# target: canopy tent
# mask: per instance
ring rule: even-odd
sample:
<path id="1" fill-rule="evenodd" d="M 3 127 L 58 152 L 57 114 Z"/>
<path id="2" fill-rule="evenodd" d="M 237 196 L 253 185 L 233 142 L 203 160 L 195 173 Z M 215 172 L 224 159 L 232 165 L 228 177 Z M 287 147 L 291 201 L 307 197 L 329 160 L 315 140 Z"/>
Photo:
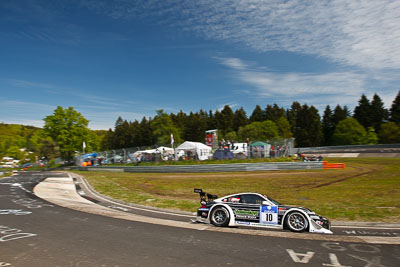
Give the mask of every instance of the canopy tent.
<path id="1" fill-rule="evenodd" d="M 250 144 L 250 147 L 256 147 L 254 146 L 262 147 L 267 146 L 270 144 L 260 141 L 256 141 L 258 142 L 254 142 Z"/>
<path id="2" fill-rule="evenodd" d="M 251 143 L 250 146 L 252 157 L 258 157 L 256 158 L 263 157 L 269 157 L 270 155 L 270 153 L 271 145 L 267 143 L 260 141 L 256 141 L 258 142 Z"/>
<path id="3" fill-rule="evenodd" d="M 197 158 L 200 160 L 207 160 L 209 157 L 211 153 L 212 148 L 204 144 L 198 142 L 194 142 L 186 141 L 176 148 L 176 151 L 177 155 L 182 153 L 183 152 L 189 157 L 194 156 L 192 157 Z"/>
<path id="4" fill-rule="evenodd" d="M 234 157 L 234 155 L 232 151 L 223 149 L 219 149 L 215 151 L 213 155 L 213 159 L 217 160 L 228 159 L 233 159 Z"/>
<path id="5" fill-rule="evenodd" d="M 96 158 L 98 154 L 96 153 L 87 153 L 89 154 L 82 155 L 81 158 Z"/>

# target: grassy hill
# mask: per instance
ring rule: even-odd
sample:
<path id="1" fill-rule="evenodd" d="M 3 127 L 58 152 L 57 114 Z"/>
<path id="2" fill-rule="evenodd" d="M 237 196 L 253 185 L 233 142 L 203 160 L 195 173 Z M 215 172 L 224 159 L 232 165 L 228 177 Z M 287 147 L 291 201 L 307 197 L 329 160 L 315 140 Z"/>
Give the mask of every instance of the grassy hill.
<path id="1" fill-rule="evenodd" d="M 41 129 L 33 126 L 29 126 L 14 124 L 6 124 L 0 123 L 0 156 L 4 156 L 8 154 L 14 154 L 21 148 L 27 148 L 28 150 L 33 149 L 33 145 L 32 140 L 33 136 Z"/>
<path id="2" fill-rule="evenodd" d="M 42 129 L 37 127 L 15 124 L 8 124 L 0 123 L 0 157 L 8 156 L 16 158 L 21 158 L 20 149 L 24 147 L 27 151 L 38 152 L 38 144 L 39 134 Z M 108 131 L 102 130 L 95 130 L 93 131 L 99 139 L 100 143 L 102 139 L 107 132 Z"/>

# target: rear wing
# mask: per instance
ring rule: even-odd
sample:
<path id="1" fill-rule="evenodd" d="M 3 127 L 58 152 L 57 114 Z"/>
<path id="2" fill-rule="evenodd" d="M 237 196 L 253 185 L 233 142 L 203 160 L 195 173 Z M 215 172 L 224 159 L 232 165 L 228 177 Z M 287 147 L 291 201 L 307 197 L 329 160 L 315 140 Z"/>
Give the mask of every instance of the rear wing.
<path id="1" fill-rule="evenodd" d="M 204 193 L 202 189 L 194 189 L 194 193 L 199 193 L 200 197 L 200 203 L 202 204 L 206 204 L 204 203 L 212 201 L 218 198 L 218 196 L 217 195 L 213 195 L 205 192 Z"/>

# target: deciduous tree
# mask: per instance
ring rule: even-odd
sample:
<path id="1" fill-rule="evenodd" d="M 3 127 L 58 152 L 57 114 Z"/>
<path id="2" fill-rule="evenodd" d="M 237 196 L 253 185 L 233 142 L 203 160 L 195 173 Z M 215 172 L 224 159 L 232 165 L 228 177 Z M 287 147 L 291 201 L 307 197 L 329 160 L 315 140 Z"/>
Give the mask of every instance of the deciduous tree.
<path id="1" fill-rule="evenodd" d="M 86 142 L 86 150 L 90 152 L 93 146 L 91 131 L 88 128 L 89 121 L 83 117 L 81 113 L 77 112 L 73 107 L 65 108 L 58 106 L 54 111 L 53 115 L 47 116 L 44 120 L 45 124 L 43 129 L 45 134 L 53 139 L 57 144 L 60 149 L 61 157 L 66 160 L 71 160 L 74 156 L 76 151 L 82 151 L 82 146 L 83 142 Z"/>
<path id="2" fill-rule="evenodd" d="M 239 137 L 241 140 L 245 140 L 248 138 L 252 141 L 262 140 L 265 141 L 269 139 L 279 138 L 279 133 L 278 128 L 275 123 L 269 120 L 268 121 L 258 122 L 254 122 L 240 128 L 238 133 Z"/>
<path id="3" fill-rule="evenodd" d="M 400 126 L 394 122 L 390 122 L 382 124 L 381 129 L 381 130 L 378 135 L 380 143 L 385 144 L 400 143 Z"/>
<path id="4" fill-rule="evenodd" d="M 162 109 L 158 110 L 157 109 L 157 114 L 151 124 L 155 138 L 157 138 L 157 144 L 162 145 L 170 145 L 171 141 L 171 134 L 173 134 L 175 142 L 179 143 L 180 142 L 181 142 L 180 132 L 179 132 L 178 128 L 176 128 L 168 114 L 164 113 Z"/>
<path id="5" fill-rule="evenodd" d="M 285 116 L 281 116 L 280 119 L 279 117 L 275 123 L 278 129 L 278 135 L 283 138 L 289 138 L 293 137 L 293 135 L 290 129 L 291 129 L 290 126 L 289 122 Z"/>
<path id="6" fill-rule="evenodd" d="M 356 119 L 352 118 L 347 118 L 347 119 L 340 121 L 336 127 L 333 139 L 335 145 L 352 145 L 363 144 L 365 140 L 365 138 L 367 134 L 364 128 Z"/>

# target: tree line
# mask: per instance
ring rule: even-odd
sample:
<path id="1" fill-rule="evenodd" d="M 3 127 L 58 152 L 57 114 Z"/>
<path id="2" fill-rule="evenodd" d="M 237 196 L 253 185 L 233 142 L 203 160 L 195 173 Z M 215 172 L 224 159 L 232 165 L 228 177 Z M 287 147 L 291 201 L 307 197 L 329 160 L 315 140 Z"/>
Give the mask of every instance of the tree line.
<path id="1" fill-rule="evenodd" d="M 201 110 L 197 112 L 187 114 L 181 111 L 176 114 L 167 114 L 162 110 L 158 110 L 154 118 L 143 117 L 141 121 L 128 121 L 120 117 L 116 121 L 114 129 L 109 129 L 101 140 L 101 149 L 105 150 L 145 146 L 156 144 L 165 145 L 170 143 L 170 134 L 173 134 L 176 144 L 186 140 L 204 142 L 205 130 L 218 129 L 219 139 L 241 142 L 248 140 L 253 141 L 295 137 L 296 147 L 389 143 L 400 143 L 400 90 L 389 109 L 385 108 L 382 99 L 376 93 L 370 101 L 363 93 L 353 113 L 345 106 L 337 105 L 333 107 L 327 105 L 321 118 L 319 111 L 313 105 L 301 104 L 295 101 L 287 110 L 277 104 L 268 104 L 264 108 L 257 104 L 249 117 L 243 108 L 232 110 L 227 104 L 222 110 L 212 111 Z"/>
<path id="2" fill-rule="evenodd" d="M 218 129 L 218 138 L 238 142 L 268 140 L 283 138 L 295 138 L 296 147 L 389 143 L 400 143 L 400 90 L 392 103 L 390 109 L 386 109 L 381 98 L 376 93 L 370 101 L 366 96 L 362 95 L 352 113 L 346 106 L 337 105 L 333 107 L 327 105 L 321 117 L 319 111 L 313 106 L 294 101 L 290 107 L 286 109 L 276 104 L 269 104 L 264 107 L 257 105 L 249 117 L 243 108 L 233 110 L 227 105 L 221 110 L 191 112 L 187 114 L 182 111 L 168 114 L 162 110 L 158 110 L 153 118 L 144 117 L 139 121 L 127 121 L 120 117 L 116 121 L 113 129 L 98 131 L 93 131 L 88 128 L 89 121 L 72 107 L 67 108 L 57 107 L 52 114 L 43 119 L 45 123 L 43 129 L 30 126 L 0 124 L 0 156 L 9 156 L 14 158 L 33 162 L 40 158 L 44 158 L 48 160 L 60 157 L 66 160 L 71 160 L 77 152 L 83 152 L 100 151 L 123 148 L 170 144 L 172 133 L 176 144 L 186 141 L 205 142 L 205 130 Z"/>

